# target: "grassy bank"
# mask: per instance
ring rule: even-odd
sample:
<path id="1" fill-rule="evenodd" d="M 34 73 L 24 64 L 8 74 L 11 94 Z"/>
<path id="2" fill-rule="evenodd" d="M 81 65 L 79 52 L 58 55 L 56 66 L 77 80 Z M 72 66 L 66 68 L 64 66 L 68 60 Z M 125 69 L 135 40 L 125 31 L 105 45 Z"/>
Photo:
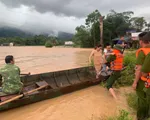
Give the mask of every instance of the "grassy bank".
<path id="1" fill-rule="evenodd" d="M 119 116 L 118 114 L 117 116 L 108 118 L 107 120 L 134 120 L 129 116 L 129 112 L 128 112 L 124 110 L 120 110 L 119 112 Z"/>
<path id="2" fill-rule="evenodd" d="M 133 53 L 126 53 L 124 59 L 124 64 L 126 67 L 126 68 L 123 72 L 122 70 L 121 76 L 117 82 L 116 86 L 118 84 L 120 86 L 128 86 L 132 85 L 134 77 L 134 72 L 136 71 L 134 71 L 136 60 L 135 52 L 131 52 Z"/>
<path id="3" fill-rule="evenodd" d="M 127 102 L 130 108 L 132 108 L 135 112 L 137 109 L 138 99 L 136 93 L 130 93 L 126 95 L 127 98 Z"/>

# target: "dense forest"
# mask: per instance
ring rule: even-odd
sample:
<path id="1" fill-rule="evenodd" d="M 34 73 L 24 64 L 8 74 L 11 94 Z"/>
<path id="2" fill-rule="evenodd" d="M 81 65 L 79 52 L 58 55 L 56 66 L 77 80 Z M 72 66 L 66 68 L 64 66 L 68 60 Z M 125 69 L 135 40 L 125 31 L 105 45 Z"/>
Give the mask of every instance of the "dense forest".
<path id="1" fill-rule="evenodd" d="M 149 30 L 150 24 L 147 22 L 146 21 L 144 17 L 133 17 L 134 13 L 131 11 L 127 11 L 119 13 L 113 10 L 112 10 L 105 16 L 103 16 L 103 36 L 104 44 L 108 43 L 107 42 L 111 43 L 111 40 L 117 37 L 125 35 L 127 31 L 129 31 L 133 30 L 137 32 L 144 30 Z M 102 16 L 100 12 L 97 10 L 95 10 L 87 16 L 85 20 L 85 24 L 80 26 L 76 27 L 76 33 L 73 39 L 74 42 L 82 47 L 93 47 L 98 44 L 100 43 L 100 37 L 99 20 L 100 16 Z"/>

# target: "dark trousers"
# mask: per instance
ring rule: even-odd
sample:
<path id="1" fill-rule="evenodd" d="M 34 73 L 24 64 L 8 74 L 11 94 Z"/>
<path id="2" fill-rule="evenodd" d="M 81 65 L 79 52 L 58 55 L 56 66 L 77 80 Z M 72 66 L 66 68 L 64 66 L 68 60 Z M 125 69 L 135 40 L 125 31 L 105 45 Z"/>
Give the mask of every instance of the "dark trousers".
<path id="1" fill-rule="evenodd" d="M 139 80 L 136 91 L 138 98 L 138 103 L 137 116 L 138 120 L 148 120 L 146 119 L 150 118 L 150 88 L 145 88 L 145 82 L 141 80 Z"/>
<path id="2" fill-rule="evenodd" d="M 121 75 L 121 71 L 114 71 L 107 80 L 106 86 L 109 91 L 110 87 L 111 89 L 114 83 Z"/>

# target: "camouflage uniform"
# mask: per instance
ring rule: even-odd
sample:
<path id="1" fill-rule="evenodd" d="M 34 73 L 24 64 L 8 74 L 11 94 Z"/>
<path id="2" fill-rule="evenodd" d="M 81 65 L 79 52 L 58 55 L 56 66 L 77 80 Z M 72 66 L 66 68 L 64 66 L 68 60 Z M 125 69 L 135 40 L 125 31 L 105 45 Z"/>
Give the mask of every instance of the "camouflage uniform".
<path id="1" fill-rule="evenodd" d="M 0 73 L 2 76 L 2 92 L 6 93 L 7 94 L 14 94 L 20 92 L 22 90 L 23 84 L 20 79 L 20 71 L 19 67 L 15 66 L 17 65 L 11 64 L 7 64 L 2 68 L 0 69 Z"/>

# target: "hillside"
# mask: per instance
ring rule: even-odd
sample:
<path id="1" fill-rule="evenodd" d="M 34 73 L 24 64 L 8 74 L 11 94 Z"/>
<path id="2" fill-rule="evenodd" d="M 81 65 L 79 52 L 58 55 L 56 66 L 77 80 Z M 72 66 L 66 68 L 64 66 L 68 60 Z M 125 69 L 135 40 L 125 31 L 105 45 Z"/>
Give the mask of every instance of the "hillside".
<path id="1" fill-rule="evenodd" d="M 8 37 L 17 37 L 15 36 L 23 38 L 34 36 L 35 34 L 25 31 L 15 28 L 9 27 L 1 27 L 0 30 L 0 37 L 5 37 L 3 38 Z M 58 39 L 61 40 L 68 40 L 72 39 L 73 35 L 74 34 L 63 32 L 59 31 L 61 32 L 58 32 Z M 48 36 L 48 33 L 44 33 L 40 34 L 43 35 Z"/>
<path id="2" fill-rule="evenodd" d="M 16 28 L 6 27 L 1 27 L 0 30 L 0 37 L 17 37 L 15 36 L 20 37 L 29 37 L 34 35 L 28 32 L 26 32 Z"/>
<path id="3" fill-rule="evenodd" d="M 74 34 L 63 32 L 58 32 L 58 39 L 63 40 L 68 40 L 72 39 L 73 35 Z"/>

